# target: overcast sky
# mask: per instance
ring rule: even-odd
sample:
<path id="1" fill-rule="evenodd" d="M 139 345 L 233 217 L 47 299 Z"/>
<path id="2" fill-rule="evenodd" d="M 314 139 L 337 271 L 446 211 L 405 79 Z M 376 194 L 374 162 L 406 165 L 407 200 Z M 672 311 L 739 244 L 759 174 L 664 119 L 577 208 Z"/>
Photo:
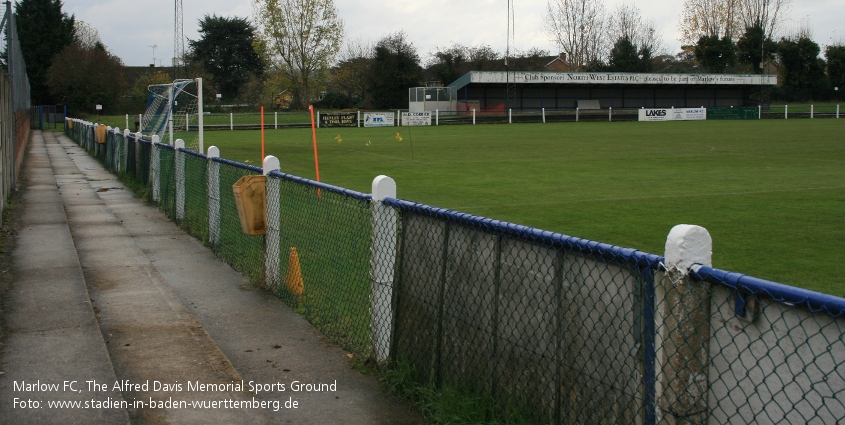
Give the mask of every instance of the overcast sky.
<path id="1" fill-rule="evenodd" d="M 402 0 L 334 0 L 345 25 L 346 38 L 376 41 L 387 34 L 404 30 L 424 61 L 439 47 L 447 47 L 457 43 L 469 46 L 485 44 L 500 52 L 504 52 L 506 40 L 507 0 L 468 0 L 459 2 L 443 0 L 412 1 Z M 167 65 L 173 56 L 174 0 L 65 0 L 63 10 L 95 27 L 107 48 L 130 66 L 149 66 L 156 59 L 157 65 Z M 813 39 L 823 47 L 833 42 L 845 42 L 845 3 L 841 0 L 794 0 L 785 27 L 788 32 L 807 22 L 813 31 Z M 514 4 L 515 26 L 515 49 L 524 50 L 536 47 L 555 53 L 558 48 L 543 31 L 542 22 L 548 0 L 515 0 Z M 184 11 L 184 34 L 189 39 L 197 39 L 198 20 L 207 14 L 230 17 L 235 16 L 252 18 L 252 0 L 182 0 Z M 677 53 L 680 47 L 677 25 L 683 4 L 683 0 L 662 0 L 638 1 L 626 0 L 640 8 L 643 16 L 654 20 L 671 54 Z M 605 0 L 606 9 L 611 10 L 624 0 Z"/>

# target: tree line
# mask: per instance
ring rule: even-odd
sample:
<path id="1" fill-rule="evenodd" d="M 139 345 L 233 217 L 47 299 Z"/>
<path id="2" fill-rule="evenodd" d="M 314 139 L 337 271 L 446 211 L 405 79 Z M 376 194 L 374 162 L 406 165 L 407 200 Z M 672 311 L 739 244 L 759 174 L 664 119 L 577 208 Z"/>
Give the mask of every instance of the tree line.
<path id="1" fill-rule="evenodd" d="M 406 108 L 409 87 L 428 85 L 447 85 L 471 70 L 541 70 L 556 60 L 570 71 L 737 73 L 779 72 L 781 85 L 773 94 L 775 100 L 798 101 L 836 97 L 833 87 L 845 87 L 845 44 L 827 45 L 823 53 L 808 27 L 781 36 L 790 0 L 685 0 L 678 25 L 685 44 L 681 52 L 670 55 L 653 20 L 644 17 L 634 3 L 625 3 L 608 12 L 602 0 L 548 0 L 544 18 L 546 34 L 560 46 L 560 53 L 534 49 L 505 56 L 487 45 L 467 46 L 457 43 L 428 53 L 425 62 L 405 32 L 388 34 L 375 41 L 344 39 L 344 25 L 333 0 L 256 0 L 253 19 L 207 15 L 198 21 L 198 40 L 189 40 L 189 50 L 179 69 L 153 68 L 132 77 L 119 58 L 107 50 L 94 27 L 63 12 L 61 0 L 22 0 L 14 6 L 34 104 L 66 104 L 74 111 L 89 112 L 96 103 L 112 113 L 140 113 L 146 104 L 146 86 L 169 82 L 176 77 L 204 77 L 206 104 L 213 108 L 218 93 L 226 103 L 274 105 L 281 108 L 302 109 L 315 102 L 322 108 Z"/>

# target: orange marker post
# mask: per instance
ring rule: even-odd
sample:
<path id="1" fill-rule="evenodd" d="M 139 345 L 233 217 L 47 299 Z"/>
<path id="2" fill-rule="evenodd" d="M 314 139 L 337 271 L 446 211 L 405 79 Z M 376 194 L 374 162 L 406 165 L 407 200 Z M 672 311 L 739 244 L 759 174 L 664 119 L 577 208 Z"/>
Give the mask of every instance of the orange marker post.
<path id="1" fill-rule="evenodd" d="M 320 183 L 320 177 L 318 155 L 316 129 L 314 111 L 313 105 L 309 105 L 309 109 L 311 117 L 312 137 L 314 151 L 314 155 L 316 175 L 316 181 Z M 318 188 L 318 196 L 321 196 L 321 192 Z"/>

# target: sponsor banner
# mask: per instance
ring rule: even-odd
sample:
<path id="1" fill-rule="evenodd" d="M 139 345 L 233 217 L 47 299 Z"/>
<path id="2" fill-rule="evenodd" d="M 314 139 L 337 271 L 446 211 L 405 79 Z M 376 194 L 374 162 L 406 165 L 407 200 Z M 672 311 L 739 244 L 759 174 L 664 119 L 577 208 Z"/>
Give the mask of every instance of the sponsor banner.
<path id="1" fill-rule="evenodd" d="M 320 127 L 357 127 L 357 112 L 349 112 L 347 113 L 322 113 L 320 116 Z"/>
<path id="2" fill-rule="evenodd" d="M 390 112 L 369 112 L 365 113 L 364 122 L 364 127 L 390 127 L 395 125 L 395 117 L 394 113 Z"/>
<path id="3" fill-rule="evenodd" d="M 673 121 L 696 120 L 706 120 L 707 112 L 706 108 L 668 108 L 666 109 L 641 109 L 638 111 L 639 115 L 639 121 Z"/>
<path id="4" fill-rule="evenodd" d="M 403 112 L 401 118 L 401 126 L 431 126 L 431 112 Z"/>

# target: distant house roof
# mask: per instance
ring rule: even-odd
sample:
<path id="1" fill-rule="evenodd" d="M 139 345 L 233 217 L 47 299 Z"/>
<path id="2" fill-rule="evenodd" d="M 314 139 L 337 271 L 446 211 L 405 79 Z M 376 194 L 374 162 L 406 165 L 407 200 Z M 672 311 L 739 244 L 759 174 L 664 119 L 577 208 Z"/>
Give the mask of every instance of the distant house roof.
<path id="1" fill-rule="evenodd" d="M 543 67 L 543 71 L 562 72 L 567 72 L 571 71 L 571 67 L 566 60 L 566 53 L 563 52 L 549 62 Z"/>

